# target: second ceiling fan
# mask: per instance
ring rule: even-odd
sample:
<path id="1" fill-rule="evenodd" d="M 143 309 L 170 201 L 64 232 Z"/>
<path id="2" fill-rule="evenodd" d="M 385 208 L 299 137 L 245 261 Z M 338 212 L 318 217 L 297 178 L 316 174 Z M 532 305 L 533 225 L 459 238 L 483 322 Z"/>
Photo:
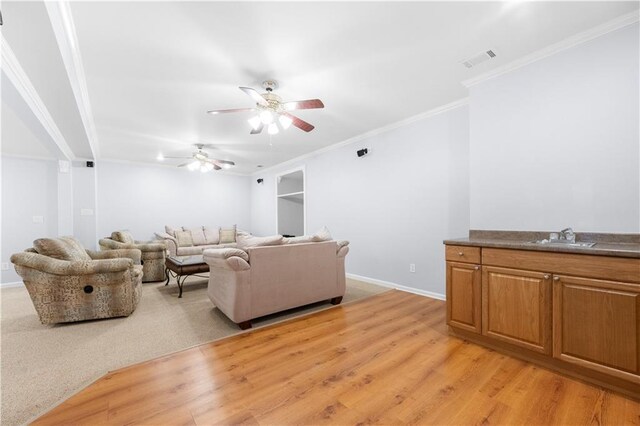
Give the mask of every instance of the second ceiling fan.
<path id="1" fill-rule="evenodd" d="M 299 101 L 283 102 L 280 96 L 276 95 L 273 91 L 277 86 L 276 80 L 268 80 L 263 82 L 266 93 L 260 94 L 255 89 L 247 87 L 238 87 L 245 93 L 251 97 L 256 103 L 256 107 L 252 108 L 243 108 L 216 110 L 206 111 L 213 115 L 222 113 L 241 112 L 256 112 L 255 116 L 249 119 L 249 123 L 252 127 L 251 134 L 260 134 L 266 125 L 268 133 L 273 135 L 279 132 L 278 124 L 285 130 L 292 124 L 305 132 L 309 132 L 314 129 L 313 125 L 291 114 L 289 111 L 307 109 L 325 108 L 323 102 L 318 99 L 312 99 Z"/>

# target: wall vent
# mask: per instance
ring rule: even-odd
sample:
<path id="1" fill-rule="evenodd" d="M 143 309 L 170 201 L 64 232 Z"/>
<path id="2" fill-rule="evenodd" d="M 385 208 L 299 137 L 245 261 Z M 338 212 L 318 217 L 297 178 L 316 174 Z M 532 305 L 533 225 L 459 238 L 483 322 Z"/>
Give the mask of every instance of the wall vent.
<path id="1" fill-rule="evenodd" d="M 495 57 L 496 57 L 496 53 L 492 50 L 488 50 L 477 54 L 470 58 L 462 61 L 461 62 L 465 67 L 470 68 Z"/>

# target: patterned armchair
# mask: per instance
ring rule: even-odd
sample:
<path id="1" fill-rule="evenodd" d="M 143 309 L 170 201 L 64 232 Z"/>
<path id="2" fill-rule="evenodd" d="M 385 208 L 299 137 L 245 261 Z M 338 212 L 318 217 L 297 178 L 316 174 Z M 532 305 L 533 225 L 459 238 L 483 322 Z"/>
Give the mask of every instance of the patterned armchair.
<path id="1" fill-rule="evenodd" d="M 41 239 L 34 241 L 34 248 L 12 255 L 11 260 L 17 272 L 22 278 L 42 323 L 47 324 L 70 322 L 130 315 L 135 309 L 141 297 L 142 266 L 139 265 L 141 253 L 138 249 L 115 250 L 106 252 L 96 252 L 84 249 L 80 243 L 72 237 L 63 237 L 55 239 Z"/>
<path id="2" fill-rule="evenodd" d="M 116 231 L 111 234 L 111 237 L 107 237 L 99 240 L 100 250 L 105 251 L 119 249 L 137 249 L 142 252 L 141 263 L 143 267 L 143 282 L 150 282 L 161 281 L 165 279 L 165 260 L 167 248 L 166 243 L 160 240 L 147 242 L 135 241 L 129 232 L 125 231 Z"/>

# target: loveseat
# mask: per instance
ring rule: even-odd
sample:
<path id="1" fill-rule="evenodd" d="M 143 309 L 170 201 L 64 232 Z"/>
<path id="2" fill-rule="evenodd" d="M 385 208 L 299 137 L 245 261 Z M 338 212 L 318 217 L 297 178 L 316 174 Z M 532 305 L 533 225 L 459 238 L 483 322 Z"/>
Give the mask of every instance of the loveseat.
<path id="1" fill-rule="evenodd" d="M 210 276 L 208 286 L 208 294 L 213 304 L 242 329 L 250 328 L 252 319 L 273 313 L 329 299 L 334 304 L 339 304 L 345 293 L 345 257 L 349 250 L 348 241 L 333 241 L 299 243 L 288 241 L 283 242 L 280 236 L 280 245 L 274 245 L 239 248 L 206 249 L 203 254 L 204 259 L 210 268 Z"/>
<path id="2" fill-rule="evenodd" d="M 147 241 L 135 241 L 128 231 L 115 231 L 110 236 L 99 240 L 99 246 L 102 251 L 122 249 L 137 249 L 141 251 L 141 263 L 143 267 L 143 273 L 142 282 L 153 282 L 165 280 L 165 261 L 167 246 L 165 240 Z"/>
<path id="3" fill-rule="evenodd" d="M 236 225 L 232 227 L 226 228 L 202 226 L 192 227 L 177 227 L 165 226 L 165 232 L 159 232 L 155 234 L 158 238 L 166 243 L 170 256 L 182 256 L 201 255 L 204 250 L 212 248 L 233 248 L 237 247 L 236 239 L 237 235 Z"/>
<path id="4" fill-rule="evenodd" d="M 24 282 L 40 320 L 44 324 L 61 323 L 130 315 L 135 309 L 141 297 L 142 266 L 140 266 L 141 251 L 136 249 L 125 249 L 96 252 L 84 249 L 78 241 L 71 237 L 62 237 L 54 239 L 41 239 L 34 241 L 34 247 L 20 253 L 13 254 L 10 259 Z"/>

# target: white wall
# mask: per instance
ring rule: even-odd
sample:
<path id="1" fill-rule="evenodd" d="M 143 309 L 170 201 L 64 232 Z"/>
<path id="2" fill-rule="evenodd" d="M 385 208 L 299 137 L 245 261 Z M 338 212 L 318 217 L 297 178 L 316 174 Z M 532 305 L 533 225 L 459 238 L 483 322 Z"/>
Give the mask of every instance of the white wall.
<path id="1" fill-rule="evenodd" d="M 2 220 L 1 263 L 9 263 L 9 269 L 1 271 L 1 283 L 8 283 L 21 281 L 9 259 L 11 255 L 30 247 L 35 239 L 45 237 L 56 237 L 58 224 L 57 183 L 57 160 L 36 160 L 2 156 Z M 33 223 L 33 216 L 43 216 L 43 223 Z"/>
<path id="2" fill-rule="evenodd" d="M 97 221 L 98 237 L 109 236 L 114 230 L 129 229 L 137 240 L 153 239 L 155 232 L 164 231 L 164 225 L 179 226 L 230 226 L 236 223 L 240 229 L 250 229 L 250 177 L 220 174 L 215 172 L 203 173 L 170 167 L 102 161 L 96 163 L 97 177 Z"/>
<path id="3" fill-rule="evenodd" d="M 73 193 L 73 234 L 87 249 L 98 250 L 96 231 L 97 226 L 96 189 L 96 169 L 86 167 L 83 161 L 82 164 L 72 167 Z"/>
<path id="4" fill-rule="evenodd" d="M 571 225 L 576 231 L 608 232 L 640 232 L 639 97 L 639 25 L 632 25 L 474 86 L 470 90 L 471 229 L 522 230 L 557 230 Z"/>
<path id="5" fill-rule="evenodd" d="M 251 182 L 252 206 L 252 232 L 259 236 L 275 234 L 276 174 L 303 164 L 306 168 L 306 186 L 307 232 L 312 233 L 326 224 L 335 239 L 351 240 L 350 251 L 346 261 L 347 272 L 443 295 L 445 291 L 443 238 L 466 237 L 469 228 L 468 207 L 468 108 L 463 106 L 313 157 L 296 164 L 291 164 L 254 176 Z M 361 158 L 356 157 L 356 149 L 368 147 L 371 154 Z M 416 273 L 409 273 L 409 263 L 416 264 Z M 256 184 L 256 178 L 264 178 L 264 184 Z"/>

